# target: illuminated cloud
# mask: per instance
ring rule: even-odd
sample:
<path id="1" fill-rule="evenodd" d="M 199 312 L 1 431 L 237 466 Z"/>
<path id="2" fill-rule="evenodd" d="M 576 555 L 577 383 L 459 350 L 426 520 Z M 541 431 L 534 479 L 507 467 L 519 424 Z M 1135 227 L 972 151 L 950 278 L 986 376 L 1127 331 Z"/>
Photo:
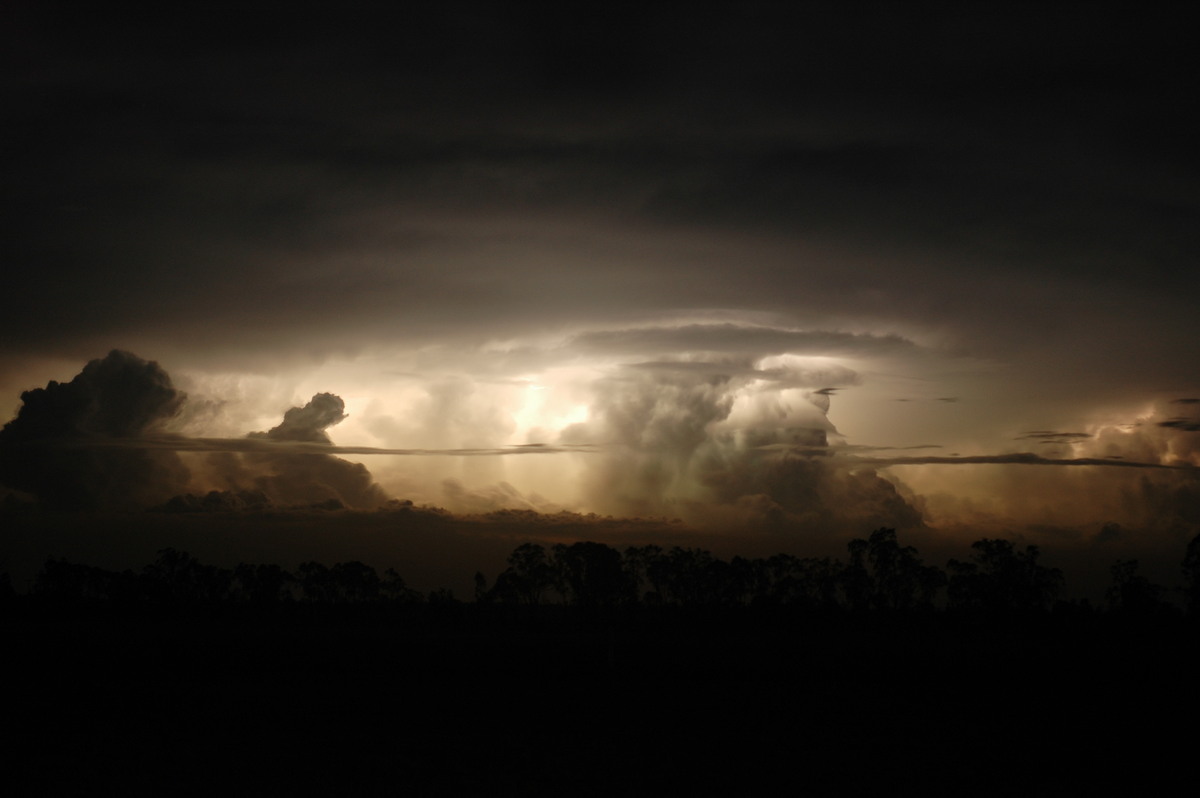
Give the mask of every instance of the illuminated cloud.
<path id="1" fill-rule="evenodd" d="M 675 327 L 648 327 L 583 333 L 572 338 L 566 346 L 573 351 L 623 355 L 666 352 L 755 353 L 760 356 L 786 354 L 828 356 L 892 354 L 913 352 L 917 349 L 912 342 L 895 335 L 882 336 L 826 331 L 804 331 L 726 323 L 722 324 L 692 324 Z"/>
<path id="2" fill-rule="evenodd" d="M 587 440 L 602 441 L 606 447 L 588 459 L 582 478 L 588 504 L 604 511 L 630 515 L 681 516 L 693 523 L 734 527 L 749 525 L 793 532 L 832 532 L 872 523 L 903 527 L 920 526 L 921 516 L 899 496 L 893 486 L 867 469 L 847 469 L 832 460 L 827 437 L 837 432 L 827 418 L 831 389 L 795 389 L 785 379 L 775 386 L 762 375 L 781 376 L 783 369 L 714 370 L 690 367 L 621 370 L 595 384 L 589 420 L 563 431 L 563 441 Z"/>
<path id="3" fill-rule="evenodd" d="M 332 443 L 325 430 L 329 427 L 338 424 L 346 418 L 344 411 L 344 403 L 341 398 L 329 393 L 320 393 L 313 396 L 309 402 L 302 407 L 294 407 L 285 412 L 283 421 L 277 426 L 264 433 L 251 433 L 250 437 L 281 441 L 289 441 L 323 443 Z"/>
<path id="4" fill-rule="evenodd" d="M 243 454 L 241 471 L 249 471 L 252 475 L 252 485 L 278 504 L 286 506 L 328 502 L 336 502 L 346 507 L 369 509 L 382 504 L 389 497 L 374 482 L 369 472 L 363 465 L 349 462 L 329 454 L 273 453 Z M 289 408 L 280 424 L 264 433 L 250 433 L 250 439 L 305 443 L 329 443 L 330 439 L 325 429 L 346 419 L 343 400 L 330 393 L 317 393 L 305 406 Z"/>

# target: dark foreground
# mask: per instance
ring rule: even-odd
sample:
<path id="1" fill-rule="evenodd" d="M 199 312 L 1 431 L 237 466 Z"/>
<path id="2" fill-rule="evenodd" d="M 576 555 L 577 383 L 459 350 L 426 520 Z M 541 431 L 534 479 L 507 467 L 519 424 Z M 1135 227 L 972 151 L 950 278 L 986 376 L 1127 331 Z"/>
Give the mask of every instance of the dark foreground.
<path id="1" fill-rule="evenodd" d="M 914 614 L 894 617 L 759 610 L 584 612 L 561 607 L 509 608 L 448 602 L 400 611 L 366 607 L 188 608 L 49 605 L 18 597 L 5 603 L 2 616 L 11 681 L 6 709 L 8 794 L 278 795 L 287 793 L 357 795 L 668 795 L 721 794 L 878 795 L 883 794 L 1076 795 L 1111 786 L 1152 792 L 1190 769 L 1200 708 L 1198 631 L 1188 619 L 1124 619 L 1083 612 L 989 619 Z"/>

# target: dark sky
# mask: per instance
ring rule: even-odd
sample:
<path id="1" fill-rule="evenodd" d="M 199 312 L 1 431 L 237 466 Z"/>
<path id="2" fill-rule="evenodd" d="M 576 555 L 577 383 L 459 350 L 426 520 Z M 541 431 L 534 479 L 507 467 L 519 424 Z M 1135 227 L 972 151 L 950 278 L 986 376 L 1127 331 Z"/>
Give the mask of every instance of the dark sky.
<path id="1" fill-rule="evenodd" d="M 325 391 L 344 399 L 347 418 L 330 433 L 336 444 L 411 449 L 587 444 L 604 451 L 529 458 L 361 458 L 386 493 L 471 511 L 507 506 L 715 518 L 731 525 L 781 512 L 799 528 L 838 520 L 832 508 L 873 506 L 842 521 L 1005 531 L 1050 527 L 1088 538 L 1106 523 L 1178 531 L 1198 524 L 1194 471 L 1014 464 L 1010 454 L 1199 467 L 1197 299 L 1200 189 L 1194 152 L 1194 40 L 1178 11 L 1133 4 L 713 4 L 640 5 L 279 3 L 171 5 L 152 10 L 65 3 L 10 3 L 1 14 L 6 306 L 0 316 L 0 381 L 6 418 L 17 415 L 22 391 L 70 378 L 115 347 L 159 363 L 189 399 L 165 431 L 226 439 L 274 427 L 286 411 Z M 820 474 L 761 466 L 761 456 L 812 444 L 816 430 L 841 463 Z M 950 464 L 914 456 L 995 458 L 997 462 Z"/>

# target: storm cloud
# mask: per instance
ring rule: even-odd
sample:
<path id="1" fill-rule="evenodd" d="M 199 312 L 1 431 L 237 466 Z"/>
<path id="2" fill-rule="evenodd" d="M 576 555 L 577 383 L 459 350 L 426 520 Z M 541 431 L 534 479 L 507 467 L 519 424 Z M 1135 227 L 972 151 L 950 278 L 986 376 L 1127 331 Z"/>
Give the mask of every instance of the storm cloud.
<path id="1" fill-rule="evenodd" d="M 113 349 L 106 357 L 90 361 L 76 377 L 65 383 L 51 381 L 44 387 L 23 392 L 19 414 L 0 431 L 0 484 L 28 493 L 50 508 L 87 509 L 102 507 L 135 507 L 165 499 L 186 486 L 190 473 L 175 452 L 126 447 L 87 446 L 87 442 L 129 442 L 159 430 L 179 412 L 186 395 L 175 389 L 167 373 L 155 362 L 144 360 L 128 352 Z"/>
<path id="2" fill-rule="evenodd" d="M 279 506 L 322 501 L 369 509 L 388 495 L 465 512 L 533 508 L 706 519 L 733 531 L 752 524 L 805 536 L 821 527 L 911 526 L 1008 531 L 1055 527 L 1085 539 L 1105 522 L 1150 535 L 1192 521 L 1192 466 L 1200 465 L 1195 330 L 1200 200 L 1189 106 L 1193 36 L 1171 8 L 1114 14 L 1069 4 L 1037 9 L 961 6 L 760 4 L 723 8 L 655 6 L 551 15 L 505 4 L 385 6 L 350 2 L 345 9 L 246 7 L 234 22 L 203 6 L 137 16 L 27 3 L 4 31 L 9 59 L 1 75 L 6 279 L 0 326 L 0 393 L 9 422 L 0 436 L 0 482 L 48 507 L 137 507 L 188 494 L 261 492 Z M 121 354 L 78 367 L 116 344 L 152 360 Z"/>
<path id="3" fill-rule="evenodd" d="M 760 379 L 765 370 L 747 370 L 739 374 L 709 373 L 701 369 L 633 369 L 621 371 L 596 383 L 591 419 L 563 430 L 563 441 L 590 439 L 604 442 L 605 448 L 588 459 L 583 479 L 589 503 L 610 512 L 642 516 L 680 516 L 693 523 L 772 528 L 783 532 L 828 533 L 872 524 L 908 527 L 921 526 L 920 514 L 899 495 L 894 486 L 868 469 L 854 469 L 832 457 L 829 438 L 838 434 L 828 418 L 831 389 L 797 389 Z"/>
<path id="4" fill-rule="evenodd" d="M 574 337 L 567 345 L 572 350 L 624 355 L 669 351 L 732 353 L 752 352 L 761 356 L 781 354 L 833 356 L 890 354 L 912 352 L 918 348 L 911 342 L 895 335 L 882 336 L 821 330 L 793 330 L 726 323 L 722 324 L 692 324 L 675 327 L 654 327 L 588 332 Z"/>
<path id="5" fill-rule="evenodd" d="M 288 444 L 330 445 L 331 441 L 326 429 L 346 419 L 342 398 L 329 393 L 318 393 L 305 405 L 287 410 L 281 423 L 265 432 L 250 433 L 246 439 L 284 445 L 274 449 L 270 447 L 238 454 L 231 452 L 210 455 L 205 461 L 210 478 L 227 490 L 256 489 L 278 506 L 298 506 L 324 504 L 364 509 L 374 508 L 390 498 L 374 481 L 366 467 L 317 450 L 302 451 L 288 450 Z"/>
<path id="6" fill-rule="evenodd" d="M 266 432 L 249 434 L 244 441 L 196 440 L 165 432 L 169 423 L 179 415 L 187 396 L 175 389 L 168 374 L 158 364 L 117 349 L 104 358 L 90 361 L 73 380 L 23 392 L 20 412 L 0 433 L 0 484 L 32 496 L 47 508 L 71 510 L 136 509 L 155 505 L 202 485 L 225 491 L 256 491 L 280 506 L 336 501 L 348 507 L 373 508 L 389 498 L 372 480 L 365 467 L 332 456 L 327 428 L 345 419 L 343 400 L 329 393 L 316 394 L 305 406 L 288 409 L 281 423 Z M 204 458 L 186 465 L 180 453 L 209 452 Z"/>

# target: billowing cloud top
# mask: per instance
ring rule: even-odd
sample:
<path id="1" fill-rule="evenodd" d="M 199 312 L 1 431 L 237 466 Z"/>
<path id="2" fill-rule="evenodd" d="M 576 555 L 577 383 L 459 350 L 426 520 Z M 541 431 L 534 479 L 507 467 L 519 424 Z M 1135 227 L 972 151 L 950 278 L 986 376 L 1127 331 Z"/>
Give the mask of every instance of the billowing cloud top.
<path id="1" fill-rule="evenodd" d="M 173 452 L 126 449 L 63 448 L 59 445 L 94 438 L 134 438 L 154 430 L 177 413 L 185 399 L 157 363 L 146 361 L 128 352 L 113 350 L 104 358 L 90 361 L 77 376 L 67 383 L 49 382 L 46 387 L 23 392 L 20 413 L 0 431 L 0 483 L 38 497 L 49 505 L 77 509 L 104 505 L 133 506 L 168 496 L 173 489 L 186 480 L 186 470 Z"/>
<path id="2" fill-rule="evenodd" d="M 293 407 L 285 412 L 283 422 L 264 433 L 257 433 L 261 436 L 273 440 L 324 443 L 332 443 L 325 430 L 329 427 L 338 424 L 346 418 L 343 399 L 330 393 L 318 393 L 304 407 Z"/>
<path id="3" fill-rule="evenodd" d="M 174 416 L 184 401 L 185 395 L 174 388 L 168 375 L 157 363 L 144 360 L 128 352 L 113 349 L 105 358 L 90 361 L 77 376 L 67 383 L 50 381 L 45 388 L 37 388 L 21 393 L 22 406 L 19 415 L 4 427 L 3 439 L 9 443 L 92 435 L 123 437 L 135 436 Z"/>

